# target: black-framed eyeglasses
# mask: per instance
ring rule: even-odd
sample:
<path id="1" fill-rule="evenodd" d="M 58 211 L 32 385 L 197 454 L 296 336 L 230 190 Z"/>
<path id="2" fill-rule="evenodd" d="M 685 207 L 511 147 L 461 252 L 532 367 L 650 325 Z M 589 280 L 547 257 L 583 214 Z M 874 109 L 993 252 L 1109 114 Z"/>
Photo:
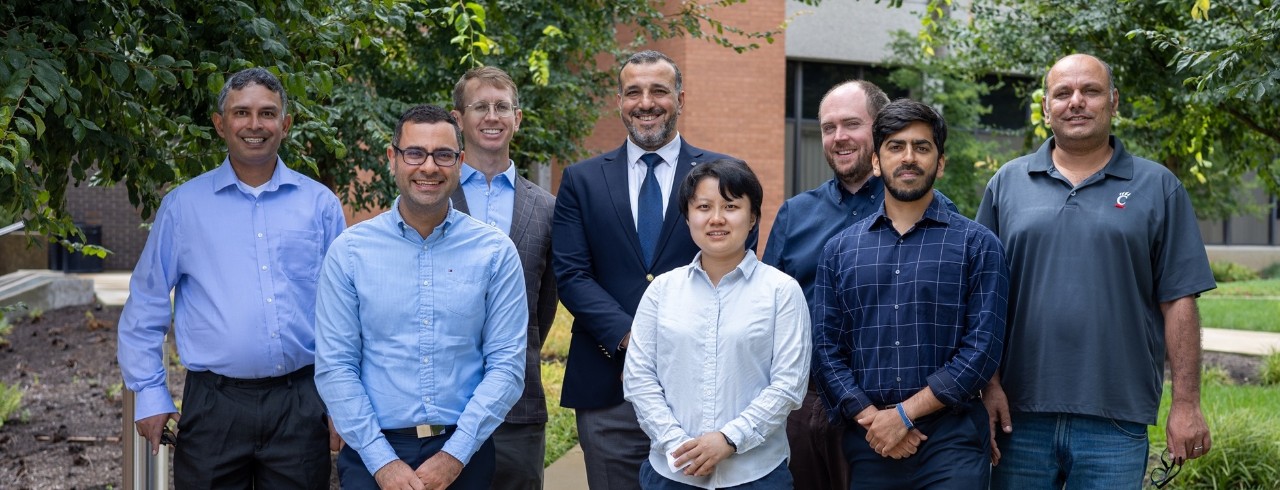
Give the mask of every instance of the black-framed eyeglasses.
<path id="1" fill-rule="evenodd" d="M 505 118 L 513 116 L 518 106 L 505 101 L 487 102 L 489 101 L 476 101 L 467 106 L 467 110 L 482 115 L 488 114 L 491 110 L 498 118 Z"/>
<path id="2" fill-rule="evenodd" d="M 1160 489 L 1168 485 L 1179 472 L 1182 467 L 1182 463 L 1175 463 L 1171 461 L 1169 451 L 1167 448 L 1162 451 L 1160 458 L 1161 466 L 1152 469 L 1150 473 L 1150 479 L 1151 483 L 1155 488 Z"/>
<path id="3" fill-rule="evenodd" d="M 395 151 L 401 155 L 403 160 L 406 164 L 415 166 L 424 164 L 429 156 L 432 158 L 437 166 L 444 167 L 449 167 L 456 164 L 461 153 L 460 151 L 443 149 L 439 149 L 432 151 L 428 151 L 418 148 L 412 148 L 403 149 L 393 144 L 392 146 Z"/>
<path id="4" fill-rule="evenodd" d="M 160 440 L 160 445 L 176 445 L 177 438 L 175 433 L 166 425 L 162 428 L 162 432 Z"/>

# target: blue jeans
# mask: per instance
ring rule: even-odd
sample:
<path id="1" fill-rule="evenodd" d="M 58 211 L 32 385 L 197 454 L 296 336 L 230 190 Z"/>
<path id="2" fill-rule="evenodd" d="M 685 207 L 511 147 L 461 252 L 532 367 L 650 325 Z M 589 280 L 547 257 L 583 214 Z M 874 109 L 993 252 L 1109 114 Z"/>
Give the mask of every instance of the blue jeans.
<path id="1" fill-rule="evenodd" d="M 785 461 L 763 477 L 754 481 L 726 488 L 726 490 L 789 490 L 793 488 L 793 479 Z M 689 485 L 665 478 L 654 470 L 650 462 L 646 458 L 641 465 L 639 475 L 641 488 L 645 490 L 700 490 L 699 487 Z"/>
<path id="2" fill-rule="evenodd" d="M 1106 490 L 1141 488 L 1144 482 L 1149 443 L 1146 424 L 1090 416 L 1058 413 L 1012 413 L 1012 434 L 997 433 L 997 444 L 1002 454 L 999 465 L 993 468 L 991 490 L 1022 490 L 1031 489 Z"/>

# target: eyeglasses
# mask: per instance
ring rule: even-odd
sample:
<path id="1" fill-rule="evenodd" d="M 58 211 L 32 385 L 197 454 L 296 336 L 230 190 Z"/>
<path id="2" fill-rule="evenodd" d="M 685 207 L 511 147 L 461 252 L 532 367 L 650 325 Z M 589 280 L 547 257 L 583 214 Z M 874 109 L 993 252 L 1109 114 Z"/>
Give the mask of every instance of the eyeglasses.
<path id="1" fill-rule="evenodd" d="M 160 445 L 176 445 L 176 441 L 177 439 L 175 434 L 167 425 L 162 428 L 162 432 L 160 440 Z"/>
<path id="2" fill-rule="evenodd" d="M 477 101 L 467 106 L 467 111 L 472 111 L 481 115 L 485 115 L 492 111 L 498 118 L 505 118 L 513 116 L 517 106 L 505 101 L 490 102 L 486 101 Z"/>
<path id="3" fill-rule="evenodd" d="M 1173 464 L 1170 460 L 1170 453 L 1167 448 L 1162 451 L 1160 459 L 1161 467 L 1154 468 L 1150 473 L 1150 479 L 1153 486 L 1158 489 L 1163 488 L 1170 483 L 1179 472 L 1182 467 L 1182 463 Z"/>
<path id="4" fill-rule="evenodd" d="M 442 167 L 449 167 L 456 164 L 461 152 L 447 149 L 438 149 L 430 152 L 419 148 L 412 148 L 402 149 L 393 144 L 392 146 L 394 150 L 402 155 L 403 159 L 406 164 L 415 166 L 424 164 L 429 157 L 433 158 L 436 165 Z"/>

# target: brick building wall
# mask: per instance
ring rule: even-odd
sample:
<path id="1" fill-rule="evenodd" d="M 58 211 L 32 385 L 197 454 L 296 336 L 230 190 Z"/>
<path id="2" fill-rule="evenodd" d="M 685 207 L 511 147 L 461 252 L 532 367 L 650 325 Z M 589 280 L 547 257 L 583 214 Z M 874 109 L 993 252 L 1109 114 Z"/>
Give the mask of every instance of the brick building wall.
<path id="1" fill-rule="evenodd" d="M 649 45 L 674 59 L 682 71 L 686 102 L 678 123 L 680 134 L 696 146 L 744 159 L 759 177 L 764 189 L 759 252 L 763 250 L 774 217 L 785 197 L 784 133 L 785 129 L 785 75 L 786 66 L 784 36 L 779 34 L 772 45 L 761 42 L 761 48 L 741 54 L 706 41 L 686 38 L 664 40 Z M 766 0 L 749 2 L 715 10 L 712 15 L 726 24 L 740 27 L 749 31 L 764 31 L 777 28 L 785 18 L 785 2 L 781 0 Z M 626 132 L 618 114 L 616 98 L 609 98 L 601 118 L 585 145 L 593 154 L 615 150 L 626 139 Z M 553 175 L 553 186 L 558 188 L 560 175 L 558 169 Z"/>
<path id="2" fill-rule="evenodd" d="M 66 209 L 77 223 L 101 226 L 101 235 L 102 245 L 112 252 L 105 259 L 103 265 L 105 270 L 131 270 L 137 262 L 147 238 L 147 230 L 140 228 L 142 222 L 140 210 L 130 204 L 127 192 L 123 184 L 110 187 L 89 186 L 86 182 L 76 186 L 70 183 L 66 195 Z"/>

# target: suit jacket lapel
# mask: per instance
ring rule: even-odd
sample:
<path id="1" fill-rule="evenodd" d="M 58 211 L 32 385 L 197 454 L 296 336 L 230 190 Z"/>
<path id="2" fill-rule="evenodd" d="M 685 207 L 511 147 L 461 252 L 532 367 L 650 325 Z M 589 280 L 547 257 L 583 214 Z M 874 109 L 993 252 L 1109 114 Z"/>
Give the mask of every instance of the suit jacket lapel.
<path id="1" fill-rule="evenodd" d="M 695 159 L 702 157 L 703 151 L 690 145 L 682 139 L 680 147 L 679 160 L 676 166 L 671 190 L 663 222 L 663 227 L 654 253 L 655 259 L 660 256 L 671 235 L 678 225 L 685 226 L 679 206 L 683 207 L 684 203 L 678 203 L 680 188 L 694 164 Z"/>
<path id="2" fill-rule="evenodd" d="M 519 244 L 525 233 L 529 222 L 531 218 L 531 213 L 525 212 L 533 206 L 533 200 L 529 189 L 535 184 L 521 176 L 517 175 L 514 185 L 515 191 L 513 205 L 513 214 L 511 220 L 509 235 L 514 243 Z"/>
<path id="3" fill-rule="evenodd" d="M 464 192 L 460 184 L 451 195 L 451 199 L 455 209 L 461 212 L 469 215 L 469 209 Z"/>

